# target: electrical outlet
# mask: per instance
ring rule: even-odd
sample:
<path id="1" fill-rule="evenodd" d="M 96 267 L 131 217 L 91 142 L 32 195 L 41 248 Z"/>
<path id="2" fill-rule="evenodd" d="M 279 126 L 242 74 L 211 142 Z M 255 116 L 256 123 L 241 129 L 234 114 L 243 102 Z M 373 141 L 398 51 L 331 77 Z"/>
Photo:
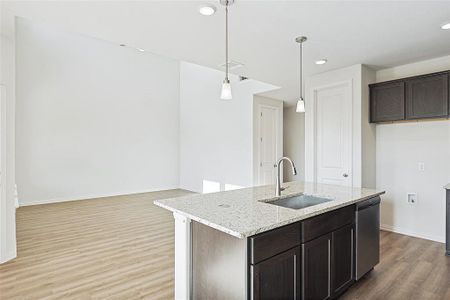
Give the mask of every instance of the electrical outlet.
<path id="1" fill-rule="evenodd" d="M 407 202 L 410 204 L 417 204 L 417 194 L 415 193 L 408 193 L 407 196 Z"/>
<path id="2" fill-rule="evenodd" d="M 425 164 L 423 162 L 419 162 L 418 165 L 418 170 L 421 171 L 425 171 Z"/>

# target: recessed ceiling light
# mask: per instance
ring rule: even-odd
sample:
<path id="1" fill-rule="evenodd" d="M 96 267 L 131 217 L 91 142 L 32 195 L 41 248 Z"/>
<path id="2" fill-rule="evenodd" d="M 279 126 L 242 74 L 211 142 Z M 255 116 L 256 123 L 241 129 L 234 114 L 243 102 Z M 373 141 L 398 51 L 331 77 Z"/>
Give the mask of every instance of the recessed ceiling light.
<path id="1" fill-rule="evenodd" d="M 319 59 L 321 60 L 317 60 L 315 63 L 318 65 L 322 65 L 326 63 L 327 63 L 327 59 Z"/>
<path id="2" fill-rule="evenodd" d="M 213 15 L 216 11 L 216 8 L 212 5 L 207 4 L 199 7 L 199 13 L 205 16 L 209 16 Z"/>
<path id="3" fill-rule="evenodd" d="M 146 50 L 141 48 L 136 48 L 138 51 L 143 52 Z"/>
<path id="4" fill-rule="evenodd" d="M 447 23 L 446 23 L 441 26 L 441 29 L 447 30 L 450 29 L 450 22 L 449 22 Z"/>

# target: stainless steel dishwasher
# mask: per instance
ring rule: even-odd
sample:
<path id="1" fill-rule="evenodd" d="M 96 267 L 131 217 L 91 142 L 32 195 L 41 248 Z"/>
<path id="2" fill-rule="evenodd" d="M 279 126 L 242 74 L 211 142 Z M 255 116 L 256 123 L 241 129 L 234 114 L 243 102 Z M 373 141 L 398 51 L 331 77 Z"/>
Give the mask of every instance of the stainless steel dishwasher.
<path id="1" fill-rule="evenodd" d="M 379 246 L 380 240 L 380 197 L 376 197 L 357 203 L 356 208 L 356 276 L 356 280 L 358 280 L 375 267 L 379 262 L 380 255 L 379 252 L 380 244 Z"/>

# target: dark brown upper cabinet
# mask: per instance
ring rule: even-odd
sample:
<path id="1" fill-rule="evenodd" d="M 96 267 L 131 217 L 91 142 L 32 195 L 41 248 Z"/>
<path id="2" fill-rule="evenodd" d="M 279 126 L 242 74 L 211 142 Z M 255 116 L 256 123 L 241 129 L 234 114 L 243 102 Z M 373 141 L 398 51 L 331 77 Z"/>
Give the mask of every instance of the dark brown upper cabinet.
<path id="1" fill-rule="evenodd" d="M 449 102 L 448 93 L 448 74 L 438 74 L 427 76 L 419 77 L 415 79 L 410 79 L 406 81 L 406 111 L 407 119 L 414 119 L 427 118 L 444 117 L 448 116 L 448 106 Z"/>
<path id="2" fill-rule="evenodd" d="M 374 123 L 379 122 L 407 120 L 413 120 L 429 118 L 446 118 L 450 117 L 449 102 L 449 71 L 417 76 L 393 81 L 378 83 L 369 85 L 370 89 L 370 122 Z"/>
<path id="3" fill-rule="evenodd" d="M 371 86 L 370 91 L 370 109 L 371 113 L 370 118 L 371 122 L 375 122 L 392 121 L 401 120 L 405 119 L 405 93 L 404 82 L 391 82 L 391 83 L 375 85 Z"/>

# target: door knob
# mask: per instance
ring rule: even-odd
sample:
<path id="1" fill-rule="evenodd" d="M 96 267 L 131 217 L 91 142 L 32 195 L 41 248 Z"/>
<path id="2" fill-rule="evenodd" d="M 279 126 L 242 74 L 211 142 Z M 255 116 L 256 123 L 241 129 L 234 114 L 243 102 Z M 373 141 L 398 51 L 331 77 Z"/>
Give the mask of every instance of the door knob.
<path id="1" fill-rule="evenodd" d="M 344 172 L 343 177 L 347 178 L 345 177 L 348 177 L 348 175 L 349 174 L 345 173 Z"/>

